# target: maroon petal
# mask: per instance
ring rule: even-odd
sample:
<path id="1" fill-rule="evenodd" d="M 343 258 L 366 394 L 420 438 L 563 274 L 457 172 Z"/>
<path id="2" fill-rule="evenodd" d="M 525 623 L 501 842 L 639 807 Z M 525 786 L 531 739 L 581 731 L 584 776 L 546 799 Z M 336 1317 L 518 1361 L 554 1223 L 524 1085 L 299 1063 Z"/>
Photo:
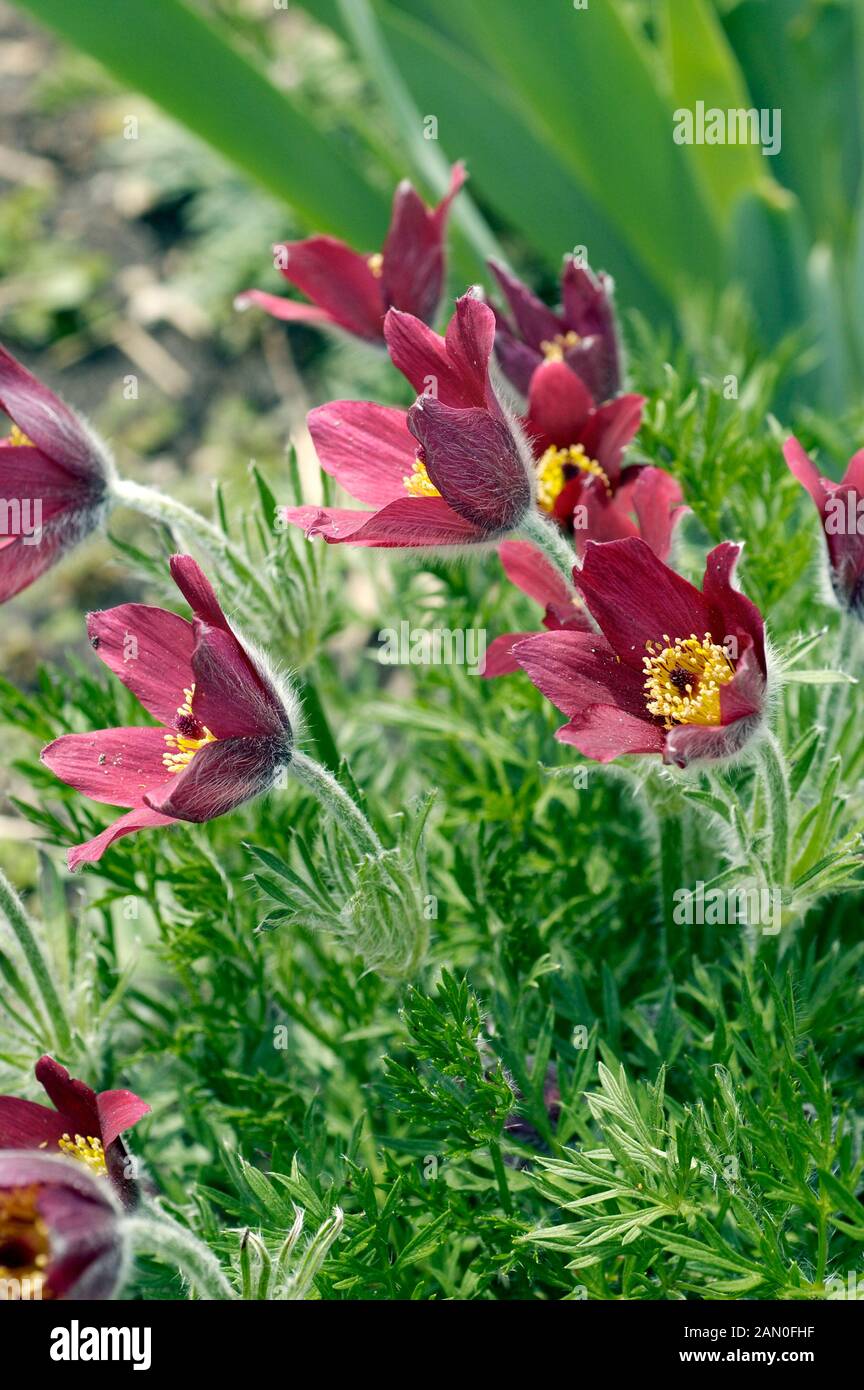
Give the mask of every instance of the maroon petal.
<path id="1" fill-rule="evenodd" d="M 792 473 L 810 494 L 821 515 L 824 515 L 828 492 L 824 485 L 826 481 L 799 442 L 794 436 L 790 436 L 783 447 L 784 456 Z"/>
<path id="2" fill-rule="evenodd" d="M 544 304 L 516 277 L 505 266 L 491 259 L 488 264 L 504 293 L 519 332 L 531 347 L 539 349 L 543 341 L 552 341 L 565 327 L 562 319 Z"/>
<path id="3" fill-rule="evenodd" d="M 638 478 L 633 489 L 632 498 L 641 536 L 661 560 L 665 561 L 669 555 L 674 529 L 687 509 L 683 504 L 683 495 L 677 480 L 660 468 L 647 467 L 640 470 Z"/>
<path id="4" fill-rule="evenodd" d="M 65 1128 L 89 1137 L 101 1138 L 96 1094 L 85 1082 L 72 1078 L 66 1068 L 47 1055 L 43 1055 L 36 1064 L 35 1077 L 43 1087 L 58 1112 L 66 1121 Z"/>
<path id="5" fill-rule="evenodd" d="M 279 296 L 255 289 L 249 289 L 237 295 L 234 302 L 236 308 L 241 311 L 252 305 L 259 307 L 275 318 L 283 321 L 342 326 L 337 324 L 332 315 L 317 306 Z"/>
<path id="6" fill-rule="evenodd" d="M 602 763 L 610 762 L 620 755 L 662 753 L 664 748 L 663 729 L 624 711 L 617 706 L 597 704 L 587 708 L 577 719 L 555 732 L 559 741 L 576 746 L 585 756 Z"/>
<path id="7" fill-rule="evenodd" d="M 864 490 L 864 449 L 856 452 L 850 460 L 842 481 L 843 485 L 853 489 L 860 498 Z"/>
<path id="8" fill-rule="evenodd" d="M 93 480 L 67 468 L 37 448 L 24 445 L 9 445 L 0 441 L 0 492 L 7 503 L 17 500 L 34 504 L 38 502 L 43 523 L 66 512 L 90 506 L 101 493 L 101 486 L 94 488 Z M 31 514 L 23 508 L 22 514 L 26 522 Z M 9 530 L 6 534 L 23 534 L 20 530 Z M 2 521 L 6 522 L 10 519 L 4 516 Z"/>
<path id="9" fill-rule="evenodd" d="M 538 634 L 516 647 L 514 655 L 531 680 L 546 697 L 572 720 L 591 704 L 615 705 L 638 718 L 652 722 L 646 708 L 643 676 L 621 662 L 605 639 L 597 634 L 566 630 Z"/>
<path id="10" fill-rule="evenodd" d="M 173 726 L 178 706 L 183 703 L 183 692 L 193 683 L 192 656 L 194 648 L 194 632 L 191 622 L 173 613 L 153 606 L 137 604 L 125 604 L 111 609 L 87 614 L 87 629 L 91 645 L 108 667 L 136 697 L 147 711 L 163 724 Z"/>
<path id="11" fill-rule="evenodd" d="M 192 706 L 194 717 L 220 740 L 241 737 L 291 737 L 288 717 L 282 702 L 265 674 L 259 670 L 233 633 L 196 622 L 197 642 L 192 662 L 195 679 L 195 688 Z"/>
<path id="12" fill-rule="evenodd" d="M 623 395 L 598 408 L 586 424 L 581 440 L 587 454 L 598 462 L 614 487 L 619 477 L 622 453 L 640 427 L 645 398 L 639 395 Z"/>
<path id="13" fill-rule="evenodd" d="M 574 534 L 579 552 L 583 555 L 588 542 L 609 542 L 639 535 L 636 525 L 628 513 L 625 500 L 618 492 L 611 498 L 600 480 L 585 479 L 578 495 L 578 505 L 585 508 L 584 515 L 574 519 Z"/>
<path id="14" fill-rule="evenodd" d="M 64 552 L 84 536 L 77 517 L 72 517 L 72 532 L 63 524 L 58 525 L 57 521 L 49 522 L 43 527 L 39 544 L 25 544 L 24 539 L 0 540 L 0 603 L 5 602 L 24 590 L 37 580 L 61 558 Z M 94 516 L 92 525 L 87 526 L 87 531 L 92 530 L 97 521 Z"/>
<path id="15" fill-rule="evenodd" d="M 337 324 L 357 336 L 373 340 L 381 339 L 384 308 L 380 281 L 373 273 L 368 259 L 338 240 L 328 236 L 316 236 L 303 241 L 285 243 L 276 248 L 279 267 L 285 277 L 306 295 Z"/>
<path id="16" fill-rule="evenodd" d="M 430 397 L 419 399 L 409 412 L 409 428 L 419 441 L 429 477 L 453 510 L 490 536 L 515 528 L 532 505 L 531 485 L 513 434 L 507 423 L 481 408 L 453 409 Z"/>
<path id="17" fill-rule="evenodd" d="M 545 555 L 529 542 L 513 540 L 502 542 L 499 548 L 499 555 L 506 574 L 513 584 L 543 607 L 554 607 L 571 616 L 578 601 L 575 593 Z"/>
<path id="18" fill-rule="evenodd" d="M 165 779 L 166 770 L 162 760 L 167 748 L 163 730 L 136 726 L 62 736 L 41 750 L 41 759 L 59 779 L 92 799 L 109 805 L 135 807 L 144 805 L 144 792 Z"/>
<path id="19" fill-rule="evenodd" d="M 517 672 L 521 669 L 513 651 L 514 646 L 527 640 L 534 634 L 523 632 L 511 632 L 496 637 L 487 648 L 481 675 L 488 679 Z"/>
<path id="20" fill-rule="evenodd" d="M 498 322 L 495 344 L 496 356 L 502 371 L 509 381 L 522 396 L 528 396 L 531 380 L 535 371 L 544 361 L 543 355 L 536 349 L 522 342 Z"/>
<path id="21" fill-rule="evenodd" d="M 175 823 L 175 818 L 158 813 L 147 806 L 139 806 L 122 816 L 94 838 L 69 850 L 67 857 L 68 866 L 73 873 L 82 863 L 94 863 L 99 861 L 107 849 L 118 839 L 142 829 L 161 827 Z"/>
<path id="22" fill-rule="evenodd" d="M 495 324 L 493 312 L 474 296 L 466 295 L 459 299 L 447 329 L 446 338 L 442 338 L 418 318 L 394 309 L 389 310 L 385 319 L 384 334 L 392 361 L 421 396 L 437 398 L 442 404 L 455 407 L 481 406 L 495 403 L 488 377 L 488 364 L 494 342 Z"/>
<path id="23" fill-rule="evenodd" d="M 180 554 L 171 556 L 169 564 L 171 575 L 196 617 L 209 626 L 231 631 L 230 627 L 213 589 L 197 562 L 189 556 Z"/>
<path id="24" fill-rule="evenodd" d="M 100 446 L 76 414 L 4 349 L 0 346 L 0 407 L 29 439 L 45 454 L 70 472 L 100 487 L 105 478 L 106 466 Z"/>
<path id="25" fill-rule="evenodd" d="M 714 640 L 722 643 L 726 637 L 744 634 L 751 638 L 757 661 L 764 677 L 767 669 L 765 651 L 763 618 L 755 604 L 731 585 L 741 546 L 725 541 L 708 554 L 702 592 L 706 599 L 717 611 L 719 618 L 715 625 L 722 629 L 722 636 L 712 632 Z"/>
<path id="26" fill-rule="evenodd" d="M 583 567 L 576 580 L 589 609 L 621 661 L 640 673 L 647 642 L 661 640 L 667 633 L 672 640 L 695 633 L 700 637 L 710 630 L 711 612 L 708 604 L 698 590 L 658 560 L 646 542 L 637 537 L 602 544 L 588 543 Z"/>
<path id="27" fill-rule="evenodd" d="M 286 760 L 286 746 L 276 738 L 258 737 L 254 738 L 228 738 L 207 745 L 196 753 L 184 771 L 148 795 L 147 803 L 154 811 L 171 818 L 198 823 L 223 815 L 269 788 Z"/>
<path id="28" fill-rule="evenodd" d="M 56 1111 L 30 1101 L 2 1095 L 0 1099 L 0 1150 L 7 1149 L 29 1148 L 38 1149 L 47 1147 L 56 1152 L 59 1141 L 68 1130 L 68 1124 Z"/>
<path id="29" fill-rule="evenodd" d="M 346 543 L 377 548 L 409 548 L 465 545 L 484 540 L 486 536 L 481 529 L 456 513 L 441 497 L 412 497 L 406 495 L 404 499 L 392 502 L 374 513 L 347 509 L 307 507 L 288 509 L 284 513 L 286 520 L 301 527 L 310 539 L 320 534 L 328 544 Z"/>
<path id="30" fill-rule="evenodd" d="M 539 454 L 549 446 L 568 447 L 581 441 L 583 431 L 593 406 L 591 394 L 581 380 L 561 361 L 550 360 L 537 367 L 531 379 L 529 393 L 528 427 L 536 440 L 536 450 Z"/>
<path id="31" fill-rule="evenodd" d="M 664 752 L 664 761 L 683 767 L 702 761 L 712 761 L 737 756 L 756 731 L 760 723 L 759 716 L 741 717 L 728 725 L 712 726 L 682 725 L 675 728 L 667 734 Z"/>
<path id="32" fill-rule="evenodd" d="M 133 1127 L 145 1115 L 150 1113 L 151 1107 L 131 1091 L 121 1089 L 101 1092 L 96 1097 L 103 1146 L 106 1150 L 113 1144 L 120 1134 Z"/>
<path id="33" fill-rule="evenodd" d="M 409 181 L 403 180 L 396 189 L 390 228 L 383 248 L 382 285 L 385 304 L 408 312 L 427 322 L 434 320 L 441 295 L 444 273 L 444 234 L 450 206 L 466 178 L 464 166 L 460 163 L 453 166 L 448 194 L 434 210 L 428 209 Z"/>
<path id="34" fill-rule="evenodd" d="M 563 316 L 568 327 L 585 339 L 585 343 L 567 353 L 568 364 L 583 375 L 596 399 L 607 400 L 619 391 L 621 383 L 621 364 L 612 298 L 612 283 L 604 273 L 595 277 L 589 268 L 579 265 L 573 257 L 567 257 L 562 278 L 562 298 Z"/>
<path id="35" fill-rule="evenodd" d="M 404 479 L 412 474 L 417 446 L 407 427 L 407 413 L 403 410 L 364 402 L 338 401 L 312 410 L 306 419 L 322 468 L 356 499 L 377 507 L 406 495 Z"/>

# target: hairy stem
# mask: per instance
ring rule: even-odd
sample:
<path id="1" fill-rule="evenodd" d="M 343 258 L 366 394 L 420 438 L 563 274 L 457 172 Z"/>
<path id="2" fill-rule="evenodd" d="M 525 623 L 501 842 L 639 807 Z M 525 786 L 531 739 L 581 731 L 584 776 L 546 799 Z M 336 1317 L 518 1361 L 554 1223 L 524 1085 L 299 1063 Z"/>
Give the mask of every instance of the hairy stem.
<path id="1" fill-rule="evenodd" d="M 61 1050 L 67 1053 L 71 1048 L 71 1033 L 64 1009 L 50 974 L 47 964 L 21 900 L 4 874 L 0 870 L 0 910 L 8 922 L 20 946 L 45 1006 L 48 1017 L 53 1022 L 56 1040 Z"/>
<path id="2" fill-rule="evenodd" d="M 128 1218 L 125 1227 L 135 1250 L 154 1255 L 177 1267 L 199 1295 L 204 1300 L 233 1301 L 237 1296 L 222 1271 L 220 1264 L 211 1250 L 188 1230 L 161 1212 L 153 1214 L 138 1214 Z"/>
<path id="3" fill-rule="evenodd" d="M 526 515 L 519 528 L 521 535 L 537 546 L 571 586 L 574 567 L 578 567 L 578 560 L 575 552 L 556 524 L 548 521 L 533 507 Z"/>
<path id="4" fill-rule="evenodd" d="M 759 751 L 761 771 L 765 791 L 771 834 L 771 849 L 770 864 L 772 881 L 780 888 L 785 887 L 788 870 L 789 836 L 789 790 L 784 756 L 773 733 L 768 732 L 762 742 Z"/>
<path id="5" fill-rule="evenodd" d="M 355 843 L 362 854 L 370 853 L 377 856 L 384 852 L 382 843 L 366 817 L 348 793 L 327 769 L 300 751 L 294 751 L 288 768 L 316 797 L 321 804 Z"/>

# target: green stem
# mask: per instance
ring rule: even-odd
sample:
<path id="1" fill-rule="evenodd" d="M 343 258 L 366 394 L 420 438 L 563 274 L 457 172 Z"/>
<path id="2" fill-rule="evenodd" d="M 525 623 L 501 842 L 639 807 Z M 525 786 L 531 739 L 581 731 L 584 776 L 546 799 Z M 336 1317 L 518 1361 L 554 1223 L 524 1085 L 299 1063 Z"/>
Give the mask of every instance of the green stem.
<path id="1" fill-rule="evenodd" d="M 358 847 L 362 854 L 370 853 L 376 856 L 383 854 L 383 845 L 367 818 L 330 771 L 298 750 L 295 750 L 288 768 L 316 797 Z"/>
<path id="2" fill-rule="evenodd" d="M 71 1034 L 65 1011 L 53 982 L 47 965 L 22 902 L 4 874 L 0 870 L 0 909 L 8 922 L 23 952 L 32 976 L 42 998 L 49 1018 L 54 1023 L 56 1040 L 61 1051 L 68 1053 L 71 1049 Z"/>
<path id="3" fill-rule="evenodd" d="M 155 1214 L 137 1214 L 126 1219 L 125 1228 L 135 1249 L 154 1255 L 177 1267 L 203 1299 L 214 1301 L 233 1301 L 237 1296 L 222 1271 L 220 1264 L 211 1250 L 189 1231 L 160 1211 Z"/>
<path id="4" fill-rule="evenodd" d="M 496 1140 L 490 1143 L 489 1147 L 502 1206 L 505 1213 L 511 1214 L 513 1210 L 512 1198 L 509 1189 L 505 1167 L 502 1156 L 500 1142 Z"/>
<path id="5" fill-rule="evenodd" d="M 765 790 L 771 833 L 771 856 L 770 863 L 772 880 L 780 889 L 786 885 L 788 870 L 789 832 L 789 790 L 784 757 L 774 734 L 768 731 L 760 744 L 759 751 L 761 770 Z"/>
<path id="6" fill-rule="evenodd" d="M 575 552 L 556 524 L 546 520 L 533 506 L 524 518 L 519 528 L 520 533 L 538 547 L 572 587 L 574 567 L 578 567 L 578 560 Z"/>
<path id="7" fill-rule="evenodd" d="M 660 930 L 660 969 L 665 972 L 668 968 L 670 955 L 668 922 L 671 905 L 676 891 L 683 887 L 683 867 L 684 855 L 683 824 L 679 814 L 667 815 L 655 807 L 658 849 L 658 875 Z"/>

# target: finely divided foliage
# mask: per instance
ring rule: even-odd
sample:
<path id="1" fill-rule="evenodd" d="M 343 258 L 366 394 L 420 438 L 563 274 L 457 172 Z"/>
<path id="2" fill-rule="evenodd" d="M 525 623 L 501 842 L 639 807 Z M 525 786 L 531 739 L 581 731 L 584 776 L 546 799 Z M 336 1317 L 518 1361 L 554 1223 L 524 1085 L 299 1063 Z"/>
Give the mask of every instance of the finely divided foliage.
<path id="1" fill-rule="evenodd" d="M 0 1286 L 13 1298 L 811 1300 L 844 1296 L 862 1252 L 860 905 L 862 829 L 862 555 L 857 513 L 862 418 L 824 418 L 808 399 L 797 342 L 766 349 L 733 295 L 675 350 L 615 293 L 612 279 L 571 253 L 545 297 L 494 258 L 481 286 L 445 281 L 448 221 L 459 219 L 467 171 L 457 162 L 436 204 L 400 182 L 379 251 L 321 234 L 276 247 L 287 296 L 246 290 L 241 305 L 337 340 L 323 356 L 324 397 L 283 457 L 249 468 L 249 488 L 218 486 L 211 518 L 124 476 L 80 415 L 0 349 L 0 491 L 22 505 L 0 544 L 0 600 L 12 599 L 107 525 L 129 599 L 80 616 L 81 645 L 24 691 L 0 675 L 0 706 L 17 816 L 31 828 L 37 874 L 23 897 L 0 872 Z M 375 634 L 407 619 L 416 630 L 490 636 L 482 673 L 450 656 L 393 670 L 376 659 Z M 349 352 L 370 353 L 368 400 L 331 400 L 325 377 Z M 114 515 L 130 508 L 149 520 L 135 545 L 113 536 Z M 44 536 L 26 529 L 24 501 L 44 503 Z M 312 444 L 322 477 L 301 473 L 295 446 Z"/>

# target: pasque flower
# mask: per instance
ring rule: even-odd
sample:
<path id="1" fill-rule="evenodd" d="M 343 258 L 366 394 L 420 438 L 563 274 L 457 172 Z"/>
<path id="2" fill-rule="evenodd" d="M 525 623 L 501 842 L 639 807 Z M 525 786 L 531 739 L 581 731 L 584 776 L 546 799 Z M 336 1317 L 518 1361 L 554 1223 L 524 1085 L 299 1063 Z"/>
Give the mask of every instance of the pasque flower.
<path id="1" fill-rule="evenodd" d="M 493 392 L 487 369 L 496 331 L 492 311 L 471 293 L 460 298 L 443 338 L 415 316 L 390 309 L 384 325 L 390 357 L 419 394 L 410 412 L 366 402 L 335 402 L 311 411 L 308 423 L 323 468 L 349 492 L 375 510 L 305 507 L 286 509 L 286 519 L 303 527 L 308 536 L 322 535 L 328 542 L 383 547 L 462 545 L 492 539 L 516 527 L 533 505 L 530 453 L 515 424 L 506 417 Z"/>
<path id="2" fill-rule="evenodd" d="M 784 445 L 784 455 L 790 470 L 811 496 L 819 512 L 828 552 L 830 583 L 839 605 L 859 618 L 864 618 L 864 505 L 864 449 L 853 455 L 841 482 L 836 483 L 821 474 L 796 438 L 790 437 Z"/>
<path id="3" fill-rule="evenodd" d="M 622 375 L 619 343 L 612 300 L 613 284 L 606 274 L 595 275 L 572 256 L 566 256 L 561 281 L 561 310 L 556 312 L 539 300 L 528 287 L 498 262 L 490 261 L 490 266 L 506 298 L 512 318 L 499 313 L 496 346 L 498 359 L 506 376 L 523 395 L 527 396 L 534 371 L 545 361 L 562 361 L 581 378 L 595 400 L 606 401 L 620 390 Z"/>
<path id="4" fill-rule="evenodd" d="M 99 835 L 69 852 L 69 868 L 97 860 L 116 839 L 144 828 L 163 826 L 177 821 L 204 822 L 224 814 L 268 788 L 291 759 L 299 712 L 292 694 L 274 675 L 262 654 L 241 640 L 230 626 L 205 575 L 191 557 L 179 555 L 170 560 L 171 575 L 192 610 L 192 622 L 164 609 L 130 603 L 88 616 L 88 631 L 93 648 L 161 726 L 110 729 L 62 736 L 42 750 L 42 759 L 60 779 L 95 800 L 131 809 Z"/>
<path id="5" fill-rule="evenodd" d="M 12 423 L 7 436 L 0 441 L 0 603 L 29 586 L 99 524 L 106 510 L 108 482 L 114 471 L 105 449 L 82 419 L 21 365 L 12 355 L 0 346 L 0 408 Z"/>
<path id="6" fill-rule="evenodd" d="M 682 492 L 677 482 L 661 469 L 639 465 L 623 466 L 623 453 L 640 426 L 645 397 L 627 393 L 597 407 L 587 386 L 562 360 L 543 361 L 533 372 L 528 389 L 528 411 L 523 423 L 536 457 L 538 505 L 572 534 L 580 555 L 587 540 L 611 540 L 640 534 L 662 560 L 667 558 L 675 525 L 682 515 Z"/>
<path id="7" fill-rule="evenodd" d="M 576 583 L 601 634 L 564 630 L 541 634 L 517 645 L 513 655 L 532 681 L 570 720 L 555 736 L 601 763 L 625 754 L 659 753 L 666 762 L 684 766 L 700 760 L 725 758 L 738 753 L 758 729 L 765 706 L 768 677 L 763 619 L 756 606 L 731 584 L 740 547 L 726 541 L 709 553 L 701 592 L 662 563 L 643 540 L 633 538 L 590 545 Z"/>
<path id="8" fill-rule="evenodd" d="M 254 303 L 279 319 L 333 325 L 361 338 L 374 341 L 383 339 L 384 315 L 393 306 L 431 323 L 438 310 L 445 274 L 444 240 L 450 205 L 467 177 L 463 164 L 452 166 L 449 192 L 433 210 L 427 207 L 408 180 L 401 181 L 395 192 L 390 226 L 382 249 L 371 255 L 363 255 L 331 236 L 316 236 L 302 241 L 280 244 L 274 248 L 275 262 L 285 278 L 313 302 L 309 305 L 257 290 L 246 291 L 236 300 L 240 309 Z"/>
<path id="9" fill-rule="evenodd" d="M 36 1064 L 35 1074 L 55 1108 L 11 1096 L 0 1096 L 0 1150 L 29 1149 L 64 1155 L 78 1160 L 97 1176 L 108 1178 L 124 1205 L 133 1206 L 137 1198 L 137 1185 L 129 1169 L 127 1152 L 120 1136 L 150 1111 L 150 1105 L 129 1090 L 112 1090 L 95 1093 L 85 1082 L 71 1078 L 67 1070 L 49 1056 L 42 1056 Z"/>
<path id="10" fill-rule="evenodd" d="M 18 1150 L 0 1150 L 0 1299 L 27 1300 L 110 1300 L 122 1281 L 126 1259 L 121 1210 L 108 1183 L 100 1182 L 86 1167 L 59 1154 Z"/>

